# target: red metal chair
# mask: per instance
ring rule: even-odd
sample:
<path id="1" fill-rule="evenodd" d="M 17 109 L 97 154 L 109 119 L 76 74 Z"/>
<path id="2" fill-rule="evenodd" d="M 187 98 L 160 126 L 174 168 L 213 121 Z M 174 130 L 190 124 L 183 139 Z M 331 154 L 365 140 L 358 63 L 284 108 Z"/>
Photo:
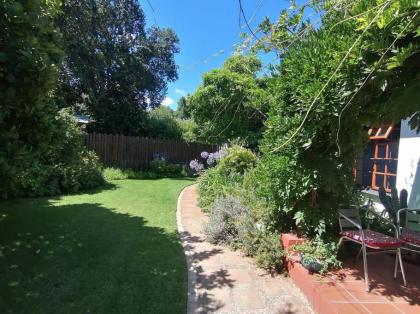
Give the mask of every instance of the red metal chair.
<path id="1" fill-rule="evenodd" d="M 361 245 L 361 251 L 363 255 L 364 274 L 366 291 L 370 291 L 368 272 L 367 255 L 381 253 L 395 253 L 397 262 L 395 263 L 394 278 L 396 278 L 398 264 L 400 265 L 404 286 L 406 285 L 406 280 L 402 262 L 401 251 L 402 241 L 395 237 L 388 236 L 384 234 L 367 229 L 363 229 L 360 217 L 360 210 L 355 207 L 353 208 L 339 209 L 339 217 L 340 233 L 341 237 L 338 244 L 339 248 L 344 241 L 350 241 Z M 386 223 L 391 224 L 395 229 L 397 235 L 397 227 L 379 215 L 372 211 L 368 211 L 372 214 L 380 218 Z M 369 251 L 366 249 L 371 249 L 376 251 Z"/>

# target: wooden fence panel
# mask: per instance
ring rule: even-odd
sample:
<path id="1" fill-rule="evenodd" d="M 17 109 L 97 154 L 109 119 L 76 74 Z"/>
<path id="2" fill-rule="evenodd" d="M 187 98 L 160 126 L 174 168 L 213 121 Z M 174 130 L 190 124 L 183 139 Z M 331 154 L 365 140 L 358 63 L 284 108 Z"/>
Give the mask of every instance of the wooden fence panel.
<path id="1" fill-rule="evenodd" d="M 156 139 L 141 137 L 134 137 L 119 135 L 112 135 L 104 134 L 90 133 L 86 135 L 85 142 L 88 149 L 93 151 L 97 154 L 104 166 L 135 169 L 139 170 L 146 169 L 156 155 L 163 155 L 169 162 L 179 164 L 187 164 L 192 160 L 200 157 L 201 151 L 214 152 L 220 148 L 216 145 L 212 145 L 195 143 L 188 143 L 176 140 Z"/>

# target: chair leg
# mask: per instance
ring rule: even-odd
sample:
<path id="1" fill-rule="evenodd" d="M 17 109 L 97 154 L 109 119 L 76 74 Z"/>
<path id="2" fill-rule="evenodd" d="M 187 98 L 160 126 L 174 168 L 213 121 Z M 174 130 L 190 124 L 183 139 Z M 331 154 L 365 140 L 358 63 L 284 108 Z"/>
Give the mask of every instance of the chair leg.
<path id="1" fill-rule="evenodd" d="M 369 281 L 368 273 L 367 256 L 366 247 L 364 243 L 362 245 L 363 259 L 364 267 L 364 271 L 365 287 L 367 292 L 371 291 L 370 290 Z"/>
<path id="2" fill-rule="evenodd" d="M 341 246 L 343 242 L 344 238 L 345 237 L 340 237 L 339 241 L 337 245 L 337 251 Z"/>
<path id="3" fill-rule="evenodd" d="M 361 246 L 361 247 L 357 254 L 354 262 L 356 263 L 359 259 L 363 249 L 363 246 Z"/>
<path id="4" fill-rule="evenodd" d="M 395 258 L 394 273 L 394 279 L 398 278 L 397 277 L 398 268 L 399 260 L 399 256 L 398 251 L 397 249 Z"/>
<path id="5" fill-rule="evenodd" d="M 399 260 L 399 262 L 400 266 L 403 279 L 404 286 L 406 286 L 407 285 L 406 280 L 403 264 L 402 260 L 401 249 L 399 248 L 397 249 L 397 253 Z"/>

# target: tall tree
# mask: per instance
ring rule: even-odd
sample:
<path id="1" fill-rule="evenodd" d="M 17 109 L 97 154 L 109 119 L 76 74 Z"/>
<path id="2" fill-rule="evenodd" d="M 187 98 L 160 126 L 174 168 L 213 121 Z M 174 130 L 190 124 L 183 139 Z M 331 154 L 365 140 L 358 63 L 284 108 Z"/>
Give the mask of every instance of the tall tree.
<path id="1" fill-rule="evenodd" d="M 167 82 L 177 79 L 177 68 L 173 56 L 179 51 L 177 35 L 171 30 L 154 27 L 150 29 L 145 29 L 145 15 L 136 0 L 88 0 L 84 1 L 72 0 L 64 0 L 62 10 L 62 14 L 57 20 L 57 24 L 63 34 L 66 56 L 61 70 L 60 87 L 63 106 L 71 106 L 80 111 L 91 115 L 94 121 L 94 129 L 101 132 L 126 134 L 127 135 L 140 134 L 145 131 L 146 109 L 157 107 L 161 102 L 167 89 Z"/>
<path id="2" fill-rule="evenodd" d="M 189 99 L 189 103 L 193 118 L 200 127 L 198 130 L 200 138 L 205 138 L 207 141 L 219 143 L 229 140 L 239 139 L 247 142 L 248 145 L 255 147 L 261 136 L 267 108 L 267 99 L 264 87 L 267 82 L 264 78 L 257 78 L 257 73 L 261 67 L 261 63 L 256 56 L 252 56 L 234 55 L 226 61 L 222 68 L 214 70 L 204 75 L 203 82 L 196 92 Z"/>
<path id="3" fill-rule="evenodd" d="M 189 96 L 185 97 L 186 96 L 182 96 L 178 101 L 177 104 L 178 106 L 176 112 L 177 117 L 181 119 L 190 119 L 191 117 L 191 111 L 188 100 Z"/>
<path id="4" fill-rule="evenodd" d="M 0 146 L 0 196 L 6 197 L 15 190 L 19 172 L 30 164 L 44 152 L 49 149 L 56 110 L 49 100 L 49 95 L 55 86 L 57 75 L 57 65 L 61 63 L 62 52 L 59 47 L 60 37 L 53 24 L 53 20 L 59 9 L 59 1 L 33 0 L 18 1 L 6 0 L 0 2 Z"/>

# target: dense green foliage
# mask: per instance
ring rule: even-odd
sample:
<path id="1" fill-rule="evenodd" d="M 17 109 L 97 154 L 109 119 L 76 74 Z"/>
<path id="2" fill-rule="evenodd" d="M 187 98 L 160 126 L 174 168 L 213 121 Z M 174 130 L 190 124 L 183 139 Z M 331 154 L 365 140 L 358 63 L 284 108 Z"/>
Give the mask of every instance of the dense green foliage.
<path id="1" fill-rule="evenodd" d="M 198 130 L 200 137 L 215 143 L 221 143 L 239 138 L 247 142 L 249 146 L 255 147 L 261 137 L 267 104 L 266 95 L 263 88 L 266 83 L 264 79 L 258 79 L 256 75 L 261 68 L 261 62 L 254 56 L 249 56 L 235 55 L 228 59 L 222 68 L 214 70 L 204 75 L 203 82 L 196 92 L 189 99 L 189 104 L 194 121 L 201 127 Z"/>
<path id="2" fill-rule="evenodd" d="M 0 100 L 0 182 L 0 197 L 7 197 L 7 195 L 16 191 L 16 176 L 23 170 L 30 166 L 32 162 L 48 150 L 56 127 L 54 124 L 55 110 L 49 99 L 57 77 L 57 67 L 61 60 L 62 52 L 59 47 L 60 36 L 53 25 L 52 20 L 58 12 L 60 2 L 54 1 L 31 0 L 27 1 L 13 1 L 8 0 L 0 2 Z"/>
<path id="3" fill-rule="evenodd" d="M 282 270 L 283 252 L 279 242 L 278 233 L 274 230 L 265 227 L 259 214 L 261 207 L 256 206 L 254 195 L 244 188 L 244 179 L 255 169 L 258 159 L 252 151 L 237 145 L 224 149 L 215 166 L 208 168 L 202 172 L 198 182 L 199 198 L 199 205 L 209 212 L 209 220 L 205 227 L 205 232 L 208 240 L 215 243 L 227 244 L 236 249 L 240 249 L 246 254 L 255 258 L 256 264 L 267 271 L 274 272 Z"/>
<path id="4" fill-rule="evenodd" d="M 182 96 L 178 101 L 177 103 L 177 107 L 176 114 L 178 118 L 183 119 L 191 119 L 191 109 L 189 103 L 189 96 L 185 97 L 186 96 Z"/>
<path id="5" fill-rule="evenodd" d="M 238 145 L 234 145 L 228 149 L 226 155 L 222 158 L 221 158 L 217 167 L 219 168 L 221 172 L 227 175 L 243 175 L 247 171 L 255 166 L 257 162 L 257 158 L 255 154 L 250 150 L 242 147 Z"/>
<path id="6" fill-rule="evenodd" d="M 148 112 L 147 117 L 147 129 L 145 134 L 151 137 L 156 138 L 179 139 L 188 142 L 205 142 L 205 140 L 201 140 L 198 136 L 197 132 L 198 128 L 195 122 L 191 119 L 184 119 L 179 117 L 179 112 L 164 106 L 161 106 Z"/>
<path id="7" fill-rule="evenodd" d="M 173 164 L 168 162 L 164 159 L 160 158 L 156 158 L 150 162 L 148 169 L 142 171 L 130 169 L 122 169 L 118 168 L 108 167 L 103 170 L 103 174 L 104 178 L 108 181 L 118 180 L 133 179 L 149 179 L 168 178 L 172 178 L 193 177 L 193 172 L 187 165 L 183 164 Z"/>
<path id="8" fill-rule="evenodd" d="M 63 106 L 72 107 L 91 116 L 93 120 L 92 128 L 99 132 L 129 135 L 144 135 L 147 130 L 147 122 L 146 109 L 159 106 L 164 97 L 168 81 L 177 79 L 177 74 L 174 56 L 179 50 L 177 37 L 172 30 L 155 27 L 145 30 L 145 16 L 138 2 L 134 0 L 90 0 L 86 1 L 68 0 L 63 2 L 62 13 L 57 20 L 57 24 L 62 33 L 66 56 L 61 68 L 59 94 Z"/>
<path id="9" fill-rule="evenodd" d="M 199 205 L 205 209 L 208 209 L 214 202 L 218 198 L 230 195 L 236 195 L 243 179 L 243 175 L 255 165 L 257 161 L 257 156 L 248 149 L 235 145 L 226 150 L 226 152 L 223 157 L 219 160 L 216 166 L 206 169 L 199 178 L 198 183 L 198 187 L 200 196 L 199 201 Z"/>
<path id="10" fill-rule="evenodd" d="M 175 117 L 175 114 L 172 109 L 162 106 L 148 112 L 148 127 L 147 134 L 155 138 L 180 139 L 182 138 L 182 130 L 178 123 L 178 121 Z"/>
<path id="11" fill-rule="evenodd" d="M 335 212 L 338 204 L 354 202 L 352 171 L 355 156 L 362 151 L 367 141 L 367 129 L 369 125 L 400 120 L 418 112 L 418 58 L 420 50 L 416 36 L 420 20 L 418 3 L 411 1 L 361 1 L 333 3 L 320 1 L 319 7 L 328 13 L 323 18 L 321 27 L 317 29 L 311 28 L 302 33 L 305 23 L 300 20 L 299 14 L 289 16 L 284 12 L 277 25 L 278 31 L 270 35 L 271 46 L 282 52 L 282 62 L 278 68 L 272 94 L 275 99 L 271 106 L 262 148 L 264 159 L 271 165 L 270 159 L 286 158 L 287 164 L 274 180 L 278 196 L 272 211 L 283 211 L 284 215 L 292 215 L 296 224 L 294 228 L 306 234 L 323 233 L 336 224 Z M 281 30 L 286 24 L 295 26 L 296 36 L 292 38 Z M 339 9 L 329 5 L 340 5 Z"/>
<path id="12" fill-rule="evenodd" d="M 96 190 L 84 194 L 50 198 L 31 198 L 0 202 L 0 291 L 0 313 L 84 313 L 88 311 L 94 313 L 185 313 L 187 301 L 187 271 L 185 258 L 177 230 L 175 213 L 177 198 L 182 188 L 192 182 L 186 179 L 164 179 L 160 180 L 134 180 L 114 181 L 106 190 Z"/>
<path id="13" fill-rule="evenodd" d="M 325 273 L 328 269 L 332 269 L 341 267 L 341 262 L 337 258 L 337 251 L 338 249 L 336 243 L 332 242 L 324 242 L 321 238 L 316 238 L 299 245 L 292 246 L 291 251 L 294 252 L 299 252 L 301 255 L 301 262 L 304 266 L 314 262 L 318 263 L 322 266 L 319 272 L 322 274 Z"/>
<path id="14" fill-rule="evenodd" d="M 271 67 L 272 75 L 265 80 L 261 95 L 268 94 L 268 112 L 258 162 L 243 173 L 236 171 L 238 163 L 231 163 L 221 172 L 222 159 L 217 166 L 204 171 L 199 181 L 200 203 L 211 211 L 216 200 L 229 195 L 236 197 L 249 211 L 236 233 L 236 240 L 246 244 L 241 248 L 253 255 L 264 248 L 269 237 L 259 240 L 260 232 L 271 234 L 293 231 L 312 239 L 299 249 L 304 253 L 304 262 L 308 264 L 312 261 L 320 262 L 323 272 L 332 267 L 339 267 L 333 237 L 337 234 L 337 209 L 339 205 L 360 202 L 352 174 L 356 156 L 362 152 L 368 141 L 369 126 L 387 123 L 396 123 L 409 117 L 412 128 L 420 128 L 419 98 L 420 32 L 420 6 L 418 1 L 404 0 L 391 0 L 325 1 L 321 0 L 284 10 L 277 22 L 263 21 L 259 30 L 266 35 L 255 43 L 254 48 L 276 53 L 281 59 L 280 64 Z M 235 110 L 228 111 L 228 119 L 220 118 L 222 125 L 218 124 L 220 108 L 214 104 L 227 103 L 239 95 L 234 89 L 229 90 L 229 82 L 233 81 L 235 71 L 241 71 L 242 62 L 233 66 L 228 61 L 224 68 L 205 75 L 203 84 L 192 98 L 192 112 L 195 120 L 196 106 L 203 112 L 202 123 L 212 126 L 219 133 L 236 122 Z M 320 26 L 303 19 L 311 11 L 320 15 Z M 242 95 L 253 94 L 255 87 L 237 82 Z M 248 130 L 237 127 L 233 130 L 238 138 L 248 138 Z M 251 98 L 249 108 L 261 106 L 260 98 Z M 273 253 L 263 260 L 274 261 Z M 226 175 L 230 168 L 235 175 Z"/>
<path id="15" fill-rule="evenodd" d="M 97 156 L 92 152 L 87 150 L 84 145 L 84 135 L 77 123 L 71 111 L 65 110 L 61 110 L 54 121 L 55 129 L 51 140 L 54 145 L 50 145 L 49 149 L 44 151 L 39 158 L 32 160 L 31 165 L 27 167 L 17 174 L 15 178 L 17 182 L 14 194 L 19 195 L 35 196 L 44 195 L 55 195 L 63 193 L 74 193 L 85 189 L 89 189 L 103 184 L 102 169 Z"/>

